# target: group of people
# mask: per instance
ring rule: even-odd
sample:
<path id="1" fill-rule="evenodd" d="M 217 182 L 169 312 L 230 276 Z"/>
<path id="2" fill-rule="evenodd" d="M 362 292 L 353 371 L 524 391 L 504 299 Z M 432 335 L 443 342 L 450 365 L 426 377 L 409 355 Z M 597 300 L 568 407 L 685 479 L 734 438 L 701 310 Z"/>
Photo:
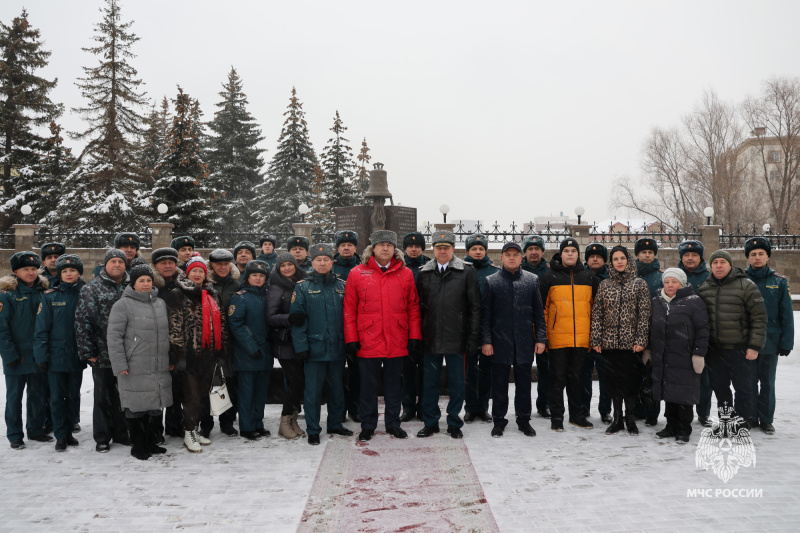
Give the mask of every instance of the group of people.
<path id="1" fill-rule="evenodd" d="M 744 244 L 749 267 L 741 271 L 723 249 L 712 253 L 708 272 L 702 242 L 690 240 L 679 244 L 679 266 L 661 271 L 656 240 L 639 238 L 632 254 L 623 246 L 588 245 L 581 263 L 579 242 L 566 237 L 548 263 L 544 258 L 545 243 L 538 235 L 502 245 L 500 265 L 488 258 L 489 240 L 479 232 L 468 237 L 464 259 L 457 257 L 455 234 L 442 230 L 432 234 L 433 260 L 424 254 L 427 239 L 417 231 L 403 236 L 401 249 L 394 231 L 375 231 L 361 257 L 357 254 L 359 234 L 348 230 L 336 232 L 334 244 L 313 244 L 306 237 L 293 236 L 279 254 L 275 236 L 264 235 L 257 246 L 246 241 L 201 257 L 191 236 L 177 237 L 169 247 L 152 250 L 149 263 L 140 254 L 137 234 L 120 233 L 88 283 L 83 281 L 84 262 L 58 242 L 43 245 L 40 254 L 19 251 L 10 259 L 12 274 L 0 279 L 0 351 L 6 383 L 6 433 L 13 449 L 24 449 L 24 439 L 55 443 L 57 452 L 79 444 L 72 434 L 80 430 L 80 389 L 84 368 L 90 365 L 94 382 L 93 433 L 97 452 L 108 452 L 112 443 L 131 446 L 131 455 L 142 460 L 164 452 L 165 435 L 180 437 L 189 452 L 201 453 L 215 424 L 208 401 L 211 385 L 224 383 L 234 406 L 217 416 L 221 433 L 256 440 L 270 436 L 262 421 L 275 358 L 283 369 L 283 403 L 278 434 L 286 440 L 306 436 L 309 444 L 320 444 L 322 398 L 327 385 L 327 434 L 354 435 L 344 424 L 347 417 L 360 424 L 359 441 L 370 441 L 378 426 L 378 394 L 383 393 L 385 432 L 401 440 L 409 436 L 400 424 L 418 417 L 425 425 L 417 434 L 421 439 L 439 433 L 442 366 L 446 364 L 447 384 L 446 433 L 461 439 L 464 422 L 492 422 L 491 436 L 502 437 L 508 423 L 509 383 L 513 371 L 515 424 L 525 436 L 534 436 L 531 379 L 534 361 L 538 376 L 536 409 L 554 431 L 564 431 L 564 422 L 587 430 L 595 366 L 600 381 L 599 413 L 608 433 L 638 434 L 637 418 L 655 427 L 664 400 L 666 424 L 655 436 L 688 443 L 695 405 L 701 425 L 710 425 L 711 390 L 749 425 L 774 434 L 776 360 L 793 348 L 793 317 L 787 279 L 767 266 L 772 248 L 766 237 L 753 237 Z M 644 377 L 651 377 L 654 403 L 647 408 L 637 400 Z M 23 432 L 22 397 L 27 389 L 26 420 Z M 305 412 L 305 431 L 297 423 L 300 410 Z"/>

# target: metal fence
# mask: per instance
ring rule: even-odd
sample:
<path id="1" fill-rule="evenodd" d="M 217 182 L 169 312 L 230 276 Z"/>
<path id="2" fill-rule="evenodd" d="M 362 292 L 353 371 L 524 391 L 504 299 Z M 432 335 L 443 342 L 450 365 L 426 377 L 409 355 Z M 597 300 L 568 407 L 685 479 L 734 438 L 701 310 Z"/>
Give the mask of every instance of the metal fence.
<path id="1" fill-rule="evenodd" d="M 640 228 L 631 230 L 629 223 L 626 227 L 629 231 L 621 231 L 615 230 L 613 225 L 607 228 L 598 228 L 595 223 L 590 231 L 590 236 L 593 241 L 602 243 L 611 246 L 621 244 L 634 244 L 639 238 L 650 237 L 663 246 L 669 248 L 677 247 L 680 242 L 691 239 L 699 239 L 701 234 L 695 226 L 689 228 L 671 227 L 661 223 L 657 225 L 644 225 Z"/>
<path id="2" fill-rule="evenodd" d="M 200 233 L 190 233 L 194 239 L 196 248 L 224 248 L 233 249 L 239 242 L 248 241 L 256 245 L 257 249 L 260 238 L 266 233 L 240 232 L 204 232 Z M 312 233 L 312 242 L 334 242 L 333 233 L 319 232 L 316 231 Z M 294 233 L 288 232 L 281 232 L 279 233 L 270 233 L 270 235 L 275 236 L 278 242 L 277 248 L 283 248 Z M 184 234 L 176 231 L 172 234 L 177 237 Z"/>
<path id="3" fill-rule="evenodd" d="M 15 233 L 8 233 L 6 234 L 0 234 L 0 249 L 15 249 Z"/>
<path id="4" fill-rule="evenodd" d="M 738 225 L 734 228 L 730 228 L 727 232 L 725 227 L 722 228 L 720 235 L 720 246 L 723 248 L 743 248 L 746 241 L 751 237 L 760 236 L 766 237 L 770 242 L 773 249 L 800 249 L 800 235 L 796 234 L 790 232 L 787 226 L 780 232 L 773 233 L 770 227 L 765 232 L 763 227 L 760 228 L 755 224 L 747 226 Z"/>
<path id="5" fill-rule="evenodd" d="M 566 237 L 572 235 L 567 227 L 556 227 L 548 223 L 542 230 L 536 230 L 533 222 L 524 223 L 521 227 L 512 221 L 507 229 L 501 228 L 497 220 L 495 223 L 489 226 L 484 225 L 479 222 L 472 226 L 466 226 L 461 222 L 456 224 L 453 231 L 457 243 L 464 243 L 469 236 L 475 233 L 481 233 L 487 238 L 489 245 L 496 244 L 500 245 L 512 241 L 521 243 L 527 235 L 538 235 L 542 237 L 547 249 L 557 249 L 560 242 Z M 433 223 L 428 223 L 423 230 L 422 233 L 427 243 L 432 243 L 432 235 L 435 229 Z"/>
<path id="6" fill-rule="evenodd" d="M 92 233 L 70 232 L 40 232 L 36 234 L 34 245 L 40 247 L 47 243 L 54 242 L 59 242 L 64 244 L 68 248 L 107 248 L 112 247 L 114 243 L 114 239 L 118 233 Z M 146 248 L 151 246 L 152 238 L 151 232 L 147 231 L 148 232 L 138 233 L 140 240 L 140 246 Z M 11 248 L 15 247 L 12 240 Z"/>

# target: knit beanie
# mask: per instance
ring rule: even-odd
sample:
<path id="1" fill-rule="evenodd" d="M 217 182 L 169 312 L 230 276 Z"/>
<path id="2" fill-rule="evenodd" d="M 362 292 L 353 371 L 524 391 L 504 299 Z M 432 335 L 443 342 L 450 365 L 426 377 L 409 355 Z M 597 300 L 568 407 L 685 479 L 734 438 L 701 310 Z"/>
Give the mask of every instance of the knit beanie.
<path id="1" fill-rule="evenodd" d="M 29 266 L 33 266 L 37 268 L 41 267 L 41 261 L 38 255 L 32 252 L 17 252 L 10 258 L 11 270 L 14 271 Z"/>
<path id="2" fill-rule="evenodd" d="M 151 261 L 154 265 L 163 260 L 171 260 L 177 263 L 178 261 L 178 253 L 176 249 L 171 247 L 166 247 L 154 250 L 151 254 Z"/>
<path id="3" fill-rule="evenodd" d="M 488 241 L 487 237 L 480 233 L 473 233 L 467 237 L 465 244 L 465 249 L 468 253 L 472 247 L 477 245 L 481 246 L 488 251 Z"/>
<path id="4" fill-rule="evenodd" d="M 180 249 L 182 247 L 190 246 L 193 250 L 195 247 L 195 240 L 190 236 L 182 236 L 176 238 L 171 241 L 170 247 L 176 250 Z"/>
<path id="5" fill-rule="evenodd" d="M 198 252 L 194 252 L 187 263 L 186 262 L 185 271 L 187 277 L 191 269 L 198 267 L 203 269 L 207 275 L 208 269 L 206 263 L 203 259 Z"/>
<path id="6" fill-rule="evenodd" d="M 646 250 L 650 250 L 654 252 L 654 255 L 657 255 L 658 251 L 658 246 L 655 240 L 649 237 L 643 237 L 638 239 L 635 243 L 634 250 L 634 255 L 638 255 L 641 251 Z"/>
<path id="7" fill-rule="evenodd" d="M 41 248 L 41 259 L 44 260 L 47 256 L 51 255 L 55 255 L 60 256 L 66 253 L 66 249 L 65 245 L 61 243 L 54 242 L 44 244 Z"/>
<path id="8" fill-rule="evenodd" d="M 687 277 L 685 272 L 681 269 L 676 267 L 672 267 L 665 270 L 662 274 L 662 285 L 666 278 L 671 277 L 677 279 L 681 284 L 681 286 L 687 286 Z"/>
<path id="9" fill-rule="evenodd" d="M 529 235 L 524 238 L 522 245 L 522 250 L 524 254 L 530 246 L 538 246 L 543 252 L 545 249 L 545 245 L 544 241 L 542 237 L 538 235 Z"/>
<path id="10" fill-rule="evenodd" d="M 234 257 L 232 253 L 226 249 L 214 249 L 209 255 L 209 261 L 213 263 L 234 262 Z"/>
<path id="11" fill-rule="evenodd" d="M 339 245 L 345 243 L 351 243 L 355 246 L 358 246 L 358 233 L 354 231 L 350 230 L 337 231 L 334 238 L 335 246 L 338 248 Z"/>
<path id="12" fill-rule="evenodd" d="M 733 266 L 733 262 L 732 257 L 727 251 L 719 249 L 712 253 L 709 260 L 709 263 L 713 263 L 716 258 L 722 258 L 729 262 L 730 265 Z"/>
<path id="13" fill-rule="evenodd" d="M 624 253 L 626 257 L 630 262 L 631 258 L 628 250 L 626 246 L 620 245 L 615 245 L 611 250 L 609 254 L 609 258 L 613 261 L 613 259 L 614 253 L 620 251 Z"/>
<path id="14" fill-rule="evenodd" d="M 580 248 L 577 240 L 571 237 L 568 237 L 561 242 L 559 248 L 562 253 L 566 247 L 574 247 L 580 253 Z"/>
<path id="15" fill-rule="evenodd" d="M 769 258 L 771 255 L 771 243 L 767 238 L 763 237 L 752 237 L 745 242 L 744 247 L 746 257 L 749 257 L 751 251 L 755 249 L 763 249 L 767 254 Z"/>
<path id="16" fill-rule="evenodd" d="M 121 250 L 116 248 L 112 248 L 107 250 L 104 257 L 104 263 L 108 263 L 109 260 L 113 258 L 120 258 L 127 263 L 127 255 Z"/>
<path id="17" fill-rule="evenodd" d="M 686 240 L 679 243 L 678 249 L 679 257 L 682 258 L 685 253 L 690 252 L 694 252 L 699 254 L 702 261 L 704 254 L 704 247 L 701 241 L 695 240 Z"/>
<path id="18" fill-rule="evenodd" d="M 287 252 L 280 252 L 277 256 L 275 265 L 275 269 L 278 270 L 282 264 L 286 262 L 291 262 L 297 269 L 298 265 L 295 257 L 291 253 Z"/>
<path id="19" fill-rule="evenodd" d="M 78 255 L 70 254 L 63 254 L 57 259 L 55 266 L 57 274 L 59 277 L 63 269 L 68 268 L 73 268 L 77 270 L 82 277 L 85 268 L 82 261 Z"/>
<path id="20" fill-rule="evenodd" d="M 143 276 L 148 276 L 152 279 L 154 278 L 154 274 L 152 269 L 149 265 L 145 264 L 138 264 L 132 267 L 130 271 L 130 285 L 133 286 L 135 285 L 137 279 Z"/>
<path id="21" fill-rule="evenodd" d="M 601 256 L 604 262 L 608 264 L 609 257 L 607 248 L 603 245 L 599 243 L 592 243 L 586 248 L 585 252 L 585 256 L 584 260 L 588 261 L 589 257 L 593 255 L 597 255 Z"/>
<path id="22" fill-rule="evenodd" d="M 408 246 L 417 245 L 421 246 L 422 250 L 424 251 L 426 247 L 425 239 L 421 232 L 410 232 L 405 235 L 403 239 L 403 249 L 405 250 Z"/>

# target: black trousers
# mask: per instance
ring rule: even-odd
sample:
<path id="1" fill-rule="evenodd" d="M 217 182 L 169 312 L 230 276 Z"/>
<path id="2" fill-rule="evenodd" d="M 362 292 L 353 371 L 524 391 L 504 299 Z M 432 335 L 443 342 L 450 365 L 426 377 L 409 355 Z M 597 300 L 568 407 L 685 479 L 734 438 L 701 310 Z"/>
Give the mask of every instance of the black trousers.
<path id="1" fill-rule="evenodd" d="M 565 411 L 563 392 L 566 387 L 568 401 L 569 417 L 585 416 L 581 399 L 582 388 L 581 377 L 584 361 L 584 357 L 587 350 L 586 346 L 576 348 L 561 348 L 548 351 L 549 367 L 549 400 L 552 419 L 564 419 Z"/>
<path id="2" fill-rule="evenodd" d="M 621 398 L 637 396 L 640 384 L 637 359 L 639 357 L 631 350 L 608 350 L 604 349 L 601 354 L 603 362 L 604 372 L 604 376 L 606 380 L 606 387 L 611 398 Z"/>
<path id="3" fill-rule="evenodd" d="M 685 405 L 668 402 L 665 402 L 665 417 L 667 421 L 667 426 L 672 427 L 676 435 L 683 435 L 687 436 L 691 435 L 692 431 L 691 423 L 693 419 L 693 405 Z"/>
<path id="4" fill-rule="evenodd" d="M 746 358 L 746 348 L 734 349 L 728 349 L 710 348 L 705 359 L 705 363 L 709 371 L 710 384 L 716 396 L 718 408 L 722 406 L 726 401 L 729 406 L 734 406 L 736 413 L 746 421 L 751 421 L 752 412 L 752 371 L 751 366 Z M 735 403 L 733 393 L 730 387 L 732 383 L 735 393 Z"/>
<path id="5" fill-rule="evenodd" d="M 283 370 L 285 389 L 282 416 L 292 415 L 303 399 L 305 385 L 304 362 L 298 359 L 278 359 Z"/>
<path id="6" fill-rule="evenodd" d="M 385 426 L 387 430 L 401 425 L 399 419 L 402 400 L 402 373 L 404 357 L 381 358 L 374 358 L 358 357 L 361 381 L 359 413 L 362 430 L 376 430 L 378 420 L 378 397 L 381 378 L 381 369 L 383 369 L 383 383 L 385 407 Z"/>
<path id="7" fill-rule="evenodd" d="M 182 380 L 183 398 L 183 419 L 182 426 L 183 430 L 188 431 L 196 430 L 202 418 L 204 413 L 208 413 L 210 408 L 209 399 L 209 392 L 212 376 L 213 368 L 209 368 L 207 374 L 193 374 L 186 372 L 178 372 L 178 377 Z"/>
<path id="8" fill-rule="evenodd" d="M 111 439 L 122 438 L 127 439 L 127 426 L 120 403 L 117 381 L 111 368 L 92 368 L 92 373 L 94 385 L 93 428 L 93 437 L 96 443 L 109 443 Z"/>
<path id="9" fill-rule="evenodd" d="M 403 358 L 403 381 L 402 402 L 403 412 L 412 416 L 418 415 L 422 414 L 423 369 L 423 354 L 417 356 L 409 355 Z"/>
<path id="10" fill-rule="evenodd" d="M 177 370 L 172 373 L 172 384 L 173 402 L 172 406 L 166 408 L 165 413 L 164 431 L 169 435 L 183 437 L 184 432 L 182 423 L 183 419 L 182 405 L 183 401 L 183 382 Z"/>
<path id="11" fill-rule="evenodd" d="M 357 415 L 360 401 L 360 378 L 359 365 L 358 361 L 352 362 L 348 360 L 346 364 L 346 369 L 344 381 L 345 405 L 347 412 Z"/>
<path id="12" fill-rule="evenodd" d="M 499 364 L 493 363 L 491 371 L 492 381 L 492 416 L 494 425 L 505 428 L 509 421 L 505 418 L 508 411 L 509 400 L 508 391 L 509 378 L 512 365 Z M 531 381 L 532 363 L 526 364 L 513 364 L 515 384 L 515 393 L 514 404 L 517 424 L 530 421 L 532 408 L 531 391 Z"/>

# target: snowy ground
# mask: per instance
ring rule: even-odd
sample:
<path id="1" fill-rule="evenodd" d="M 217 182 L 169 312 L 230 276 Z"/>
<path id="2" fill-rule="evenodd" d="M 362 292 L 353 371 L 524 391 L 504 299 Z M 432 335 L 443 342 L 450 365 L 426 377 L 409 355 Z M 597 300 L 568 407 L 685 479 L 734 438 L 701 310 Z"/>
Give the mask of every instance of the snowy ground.
<path id="1" fill-rule="evenodd" d="M 535 438 L 527 438 L 517 431 L 512 421 L 503 439 L 490 438 L 491 425 L 478 422 L 464 426 L 466 446 L 497 524 L 502 532 L 553 531 L 612 531 L 631 530 L 670 531 L 687 528 L 704 531 L 800 531 L 800 425 L 800 341 L 791 356 L 780 359 L 777 382 L 778 404 L 773 437 L 754 430 L 755 466 L 741 469 L 726 485 L 712 473 L 695 467 L 695 452 L 701 431 L 695 420 L 691 443 L 683 446 L 654 439 L 654 432 L 664 426 L 648 429 L 640 422 L 640 436 L 605 436 L 596 411 L 597 389 L 592 410 L 593 431 L 568 426 L 565 433 L 550 432 L 548 420 L 534 418 Z M 51 443 L 27 442 L 27 450 L 15 451 L 0 443 L 0 466 L 2 486 L 0 493 L 0 532 L 63 531 L 126 531 L 201 530 L 295 532 L 325 449 L 326 437 L 318 448 L 307 445 L 305 440 L 287 441 L 276 436 L 256 443 L 212 433 L 213 444 L 198 455 L 189 454 L 178 439 L 168 438 L 168 455 L 143 462 L 131 458 L 127 447 L 113 445 L 110 454 L 95 454 L 91 431 L 91 374 L 87 372 L 83 386 L 81 446 L 56 454 Z M 265 423 L 276 435 L 280 407 L 269 404 Z M 416 422 L 403 425 L 412 436 L 423 424 Z M 4 386 L 0 386 L 0 407 L 4 407 Z M 691 489 L 702 489 L 702 496 L 688 494 Z M 389 523 L 375 531 L 393 531 Z M 432 439 L 449 438 L 443 431 Z M 800 332 L 800 313 L 794 314 Z"/>

